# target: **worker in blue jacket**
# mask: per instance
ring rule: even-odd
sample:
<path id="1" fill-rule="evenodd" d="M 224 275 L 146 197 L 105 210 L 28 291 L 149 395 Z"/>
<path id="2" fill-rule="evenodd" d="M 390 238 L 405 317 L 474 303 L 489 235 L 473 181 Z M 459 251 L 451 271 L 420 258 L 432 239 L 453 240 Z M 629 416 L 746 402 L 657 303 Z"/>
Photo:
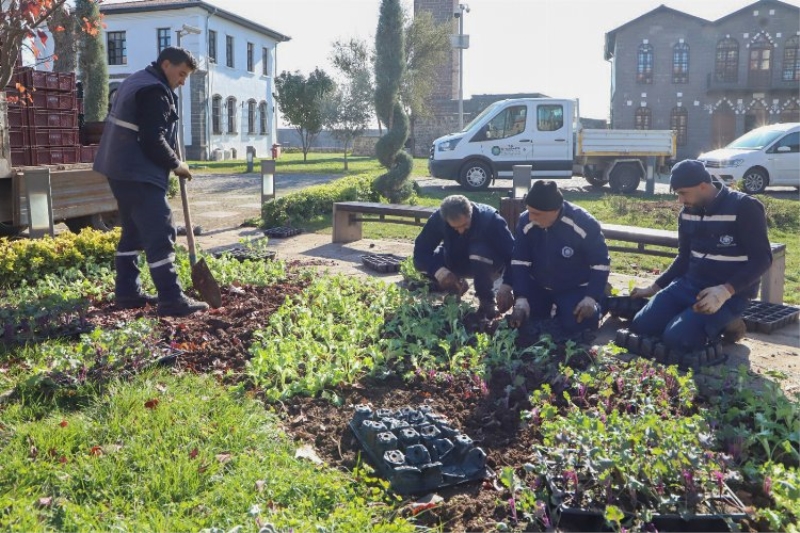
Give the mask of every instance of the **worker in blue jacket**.
<path id="1" fill-rule="evenodd" d="M 685 159 L 674 166 L 670 178 L 670 185 L 684 206 L 679 215 L 679 252 L 670 267 L 649 287 L 632 291 L 632 298 L 653 297 L 633 319 L 631 330 L 642 335 L 659 336 L 669 349 L 687 353 L 718 339 L 724 329 L 728 340 L 735 341 L 744 336 L 745 326 L 741 318 L 748 305 L 748 300 L 757 294 L 761 276 L 770 268 L 772 260 L 764 206 L 755 198 L 729 189 L 720 183 L 714 183 L 702 162 Z"/>
<path id="2" fill-rule="evenodd" d="M 462 295 L 468 289 L 464 277 L 474 277 L 474 288 L 479 301 L 479 313 L 486 318 L 495 318 L 498 314 L 497 303 L 494 290 L 494 282 L 504 274 L 508 275 L 514 240 L 506 222 L 495 209 L 487 205 L 472 202 L 463 195 L 453 195 L 445 198 L 436 212 L 430 217 L 415 241 L 414 252 L 414 264 L 416 268 L 436 280 L 442 290 Z M 504 301 L 510 298 L 511 288 L 507 282 L 501 289 Z M 506 312 L 510 305 L 505 305 Z"/>
<path id="3" fill-rule="evenodd" d="M 209 308 L 206 304 L 192 299 L 183 293 L 174 264 L 176 231 L 166 194 L 170 172 L 187 179 L 192 179 L 188 165 L 179 159 L 177 137 L 178 127 L 177 96 L 174 92 L 197 67 L 196 59 L 183 48 L 166 47 L 155 62 L 125 79 L 116 92 L 111 111 L 108 115 L 93 168 L 107 178 L 118 205 L 122 232 L 115 258 L 115 299 L 117 307 L 129 309 L 157 304 L 157 313 L 162 316 L 183 316 Z M 145 253 L 151 276 L 159 296 L 148 295 L 142 291 L 138 261 L 141 250 Z"/>
<path id="4" fill-rule="evenodd" d="M 528 319 L 541 320 L 551 318 L 553 307 L 563 335 L 572 336 L 585 330 L 598 328 L 606 286 L 610 272 L 610 259 L 608 249 L 598 221 L 582 208 L 565 201 L 555 182 L 539 180 L 535 182 L 526 197 L 527 212 L 521 215 L 516 226 L 514 252 L 511 264 L 513 292 L 516 299 L 510 319 L 511 326 L 519 327 Z"/>

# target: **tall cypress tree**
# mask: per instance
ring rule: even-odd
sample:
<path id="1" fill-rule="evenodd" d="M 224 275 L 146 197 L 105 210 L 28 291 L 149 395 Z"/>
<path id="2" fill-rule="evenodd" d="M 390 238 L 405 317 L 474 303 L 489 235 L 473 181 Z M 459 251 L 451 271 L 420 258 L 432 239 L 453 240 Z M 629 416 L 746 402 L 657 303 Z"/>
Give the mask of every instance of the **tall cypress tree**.
<path id="1" fill-rule="evenodd" d="M 399 93 L 405 66 L 404 22 L 402 9 L 399 0 L 382 0 L 376 38 L 375 83 L 375 106 L 379 120 L 387 125 L 387 133 L 376 143 L 376 156 L 380 162 L 388 171 L 375 179 L 375 189 L 392 202 L 397 203 L 408 199 L 413 193 L 412 183 L 409 179 L 413 166 L 413 158 L 403 150 L 409 135 L 409 120 L 400 102 Z"/>
<path id="2" fill-rule="evenodd" d="M 108 79 L 107 60 L 103 42 L 99 8 L 96 0 L 76 0 L 75 7 L 75 14 L 82 29 L 78 46 L 80 77 L 84 91 L 84 113 L 86 122 L 97 122 L 105 120 L 108 110 Z"/>

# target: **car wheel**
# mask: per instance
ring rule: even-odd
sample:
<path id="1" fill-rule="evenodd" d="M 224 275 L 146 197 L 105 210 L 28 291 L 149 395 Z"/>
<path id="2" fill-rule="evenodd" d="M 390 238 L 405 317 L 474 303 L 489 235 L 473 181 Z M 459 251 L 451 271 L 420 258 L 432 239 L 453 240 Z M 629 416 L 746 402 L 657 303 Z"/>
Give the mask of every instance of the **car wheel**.
<path id="1" fill-rule="evenodd" d="M 609 183 L 612 191 L 616 193 L 627 194 L 634 192 L 638 187 L 641 180 L 641 170 L 636 164 L 617 164 L 609 175 Z"/>
<path id="2" fill-rule="evenodd" d="M 110 231 L 118 225 L 118 212 L 109 212 L 73 218 L 64 221 L 68 228 L 74 233 L 78 233 L 85 228 L 90 228 L 101 231 Z"/>
<path id="3" fill-rule="evenodd" d="M 766 172 L 761 169 L 755 168 L 750 168 L 744 175 L 742 179 L 742 187 L 743 191 L 751 195 L 763 193 L 767 186 L 769 181 Z"/>
<path id="4" fill-rule="evenodd" d="M 464 165 L 462 169 L 459 181 L 464 188 L 471 191 L 485 190 L 489 185 L 492 179 L 492 173 L 490 168 L 485 163 L 478 161 L 471 161 Z"/>

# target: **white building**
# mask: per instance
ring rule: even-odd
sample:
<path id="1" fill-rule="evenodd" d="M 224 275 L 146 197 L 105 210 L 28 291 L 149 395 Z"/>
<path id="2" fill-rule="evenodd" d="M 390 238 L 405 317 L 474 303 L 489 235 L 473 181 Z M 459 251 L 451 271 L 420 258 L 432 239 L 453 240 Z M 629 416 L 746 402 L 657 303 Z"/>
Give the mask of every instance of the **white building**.
<path id="1" fill-rule="evenodd" d="M 269 157 L 271 147 L 277 140 L 274 79 L 276 74 L 277 45 L 291 38 L 250 20 L 201 0 L 142 0 L 100 5 L 105 25 L 104 37 L 108 62 L 110 96 L 124 78 L 154 62 L 163 47 L 180 45 L 190 51 L 198 60 L 198 70 L 194 72 L 179 94 L 187 160 L 201 160 L 228 158 L 244 158 L 248 149 L 254 150 L 256 157 Z"/>

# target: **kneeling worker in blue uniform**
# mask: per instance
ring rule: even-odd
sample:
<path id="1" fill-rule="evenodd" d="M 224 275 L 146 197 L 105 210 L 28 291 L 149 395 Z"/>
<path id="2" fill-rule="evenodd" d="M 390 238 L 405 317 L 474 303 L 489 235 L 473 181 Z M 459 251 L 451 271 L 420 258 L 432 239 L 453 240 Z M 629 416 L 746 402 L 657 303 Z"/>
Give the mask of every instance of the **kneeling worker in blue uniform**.
<path id="1" fill-rule="evenodd" d="M 652 297 L 645 307 L 635 316 L 631 328 L 637 334 L 661 337 L 664 344 L 672 350 L 687 353 L 715 341 L 726 328 L 725 336 L 734 341 L 744 335 L 744 324 L 741 317 L 748 304 L 748 300 L 756 295 L 762 274 L 771 266 L 772 258 L 764 207 L 757 199 L 713 182 L 701 161 L 685 160 L 673 166 L 669 183 L 684 206 L 679 215 L 679 253 L 670 266 L 650 287 L 633 290 L 632 298 Z"/>
<path id="2" fill-rule="evenodd" d="M 509 266 L 515 242 L 506 222 L 495 209 L 487 205 L 472 202 L 461 194 L 445 197 L 437 211 L 430 217 L 415 241 L 414 252 L 414 266 L 436 280 L 441 289 L 461 295 L 468 289 L 464 277 L 474 277 L 474 288 L 479 301 L 478 313 L 487 318 L 494 318 L 498 313 L 493 283 L 503 275 L 509 276 Z"/>
<path id="3" fill-rule="evenodd" d="M 584 209 L 565 201 L 555 182 L 539 180 L 535 182 L 526 197 L 527 212 L 520 216 L 516 228 L 514 253 L 511 264 L 513 292 L 516 299 L 510 319 L 511 326 L 520 327 L 528 318 L 536 320 L 550 319 L 555 304 L 555 315 L 563 336 L 572 336 L 588 329 L 598 329 L 601 308 L 610 271 L 610 257 L 599 222 Z"/>
<path id="4" fill-rule="evenodd" d="M 170 172 L 191 180 L 190 168 L 178 157 L 178 102 L 174 90 L 181 86 L 197 67 L 196 59 L 183 48 L 166 47 L 155 62 L 125 79 L 116 92 L 112 108 L 107 119 L 93 168 L 107 178 L 118 205 L 122 231 L 115 258 L 115 300 L 119 308 L 138 308 L 157 303 L 160 316 L 183 316 L 209 308 L 206 304 L 187 297 L 182 291 L 174 264 L 176 232 L 170 207 L 166 197 Z M 150 272 L 158 293 L 157 298 L 142 291 L 138 261 L 141 250 L 145 252 Z"/>

